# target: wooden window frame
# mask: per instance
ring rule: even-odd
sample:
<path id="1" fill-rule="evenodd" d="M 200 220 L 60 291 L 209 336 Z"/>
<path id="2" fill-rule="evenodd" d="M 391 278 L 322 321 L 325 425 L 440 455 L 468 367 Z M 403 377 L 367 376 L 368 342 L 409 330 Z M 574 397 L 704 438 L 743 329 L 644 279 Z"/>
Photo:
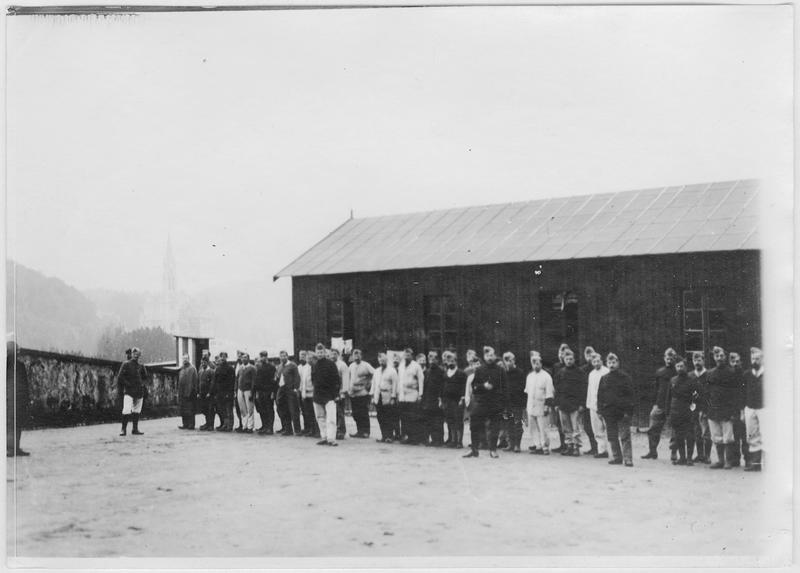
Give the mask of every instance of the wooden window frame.
<path id="1" fill-rule="evenodd" d="M 457 315 L 453 297 L 448 295 L 425 295 L 423 303 L 423 321 L 428 350 L 442 352 L 449 349 L 455 349 L 458 341 L 457 320 Z"/>
<path id="2" fill-rule="evenodd" d="M 694 352 L 702 352 L 705 357 L 709 357 L 713 346 L 724 346 L 728 330 L 725 322 L 726 318 L 725 291 L 720 287 L 704 287 L 684 289 L 682 293 L 682 339 L 682 343 L 685 356 L 690 356 Z M 689 319 L 690 313 L 699 313 L 699 329 L 697 320 L 693 320 L 690 328 Z M 700 348 L 695 348 L 696 344 L 689 344 L 689 336 L 696 340 L 700 339 Z"/>

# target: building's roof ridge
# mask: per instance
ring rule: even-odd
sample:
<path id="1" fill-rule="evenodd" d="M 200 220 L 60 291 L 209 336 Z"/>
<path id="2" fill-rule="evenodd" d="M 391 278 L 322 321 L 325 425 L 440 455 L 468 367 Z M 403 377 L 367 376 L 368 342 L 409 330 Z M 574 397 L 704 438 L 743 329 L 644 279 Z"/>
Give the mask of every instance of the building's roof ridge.
<path id="1" fill-rule="evenodd" d="M 687 252 L 757 249 L 757 219 L 747 207 L 758 193 L 758 179 L 732 180 L 532 199 L 508 202 L 350 218 L 277 273 L 275 277 L 369 272 L 405 268 L 456 266 L 511 262 Z"/>
<path id="2" fill-rule="evenodd" d="M 353 221 L 360 221 L 411 216 L 465 210 L 477 210 L 485 208 L 506 207 L 517 205 L 526 205 L 538 202 L 565 199 L 577 199 L 582 198 L 611 196 L 625 193 L 654 191 L 666 189 L 673 187 L 683 187 L 687 185 L 669 185 L 665 186 L 656 186 L 637 189 L 626 189 L 614 191 L 603 191 L 596 193 L 584 193 L 565 195 L 548 196 L 534 199 L 523 199 L 506 202 L 488 203 L 483 203 L 472 205 L 448 207 L 440 207 L 433 209 L 410 211 L 380 215 L 355 216 L 346 220 L 343 224 Z M 728 180 L 693 183 L 690 185 L 699 185 L 730 184 L 747 181 L 757 181 L 754 178 Z"/>

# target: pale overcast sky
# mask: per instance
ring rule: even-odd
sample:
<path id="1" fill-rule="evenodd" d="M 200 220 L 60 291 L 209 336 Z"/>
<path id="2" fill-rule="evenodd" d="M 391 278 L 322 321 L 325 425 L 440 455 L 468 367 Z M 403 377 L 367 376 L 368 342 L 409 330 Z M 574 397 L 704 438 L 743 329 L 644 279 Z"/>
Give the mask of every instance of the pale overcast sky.
<path id="1" fill-rule="evenodd" d="M 739 178 L 770 177 L 791 165 L 791 8 L 759 7 L 520 7 L 155 14 L 113 17 L 8 17 L 8 160 L 9 256 L 80 288 L 157 290 L 161 283 L 161 263 L 169 231 L 178 263 L 179 287 L 191 291 L 233 280 L 271 279 L 272 275 L 346 219 L 352 209 L 359 216 Z M 287 297 L 288 280 L 278 290 Z"/>

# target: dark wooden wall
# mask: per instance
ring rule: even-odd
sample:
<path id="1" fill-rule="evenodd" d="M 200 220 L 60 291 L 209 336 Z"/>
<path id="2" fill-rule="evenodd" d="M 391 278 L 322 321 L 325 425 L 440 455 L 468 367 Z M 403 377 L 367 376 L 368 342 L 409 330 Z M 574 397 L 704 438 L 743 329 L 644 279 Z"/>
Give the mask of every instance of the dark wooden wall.
<path id="1" fill-rule="evenodd" d="M 326 300 L 351 297 L 354 305 L 354 343 L 371 360 L 383 349 L 401 349 L 409 344 L 417 352 L 427 348 L 424 326 L 423 297 L 427 295 L 451 295 L 458 301 L 458 351 L 461 359 L 466 349 L 492 345 L 500 352 L 511 350 L 525 369 L 528 350 L 539 349 L 547 362 L 555 358 L 557 347 L 540 348 L 539 291 L 572 291 L 578 295 L 579 349 L 589 344 L 602 353 L 617 352 L 624 368 L 644 387 L 660 363 L 664 349 L 671 346 L 682 353 L 682 292 L 690 288 L 723 287 L 727 321 L 727 347 L 741 352 L 747 362 L 749 346 L 761 344 L 759 255 L 758 251 L 733 251 L 729 252 L 623 257 L 407 270 L 293 278 L 294 349 L 311 348 L 318 340 L 328 344 Z"/>

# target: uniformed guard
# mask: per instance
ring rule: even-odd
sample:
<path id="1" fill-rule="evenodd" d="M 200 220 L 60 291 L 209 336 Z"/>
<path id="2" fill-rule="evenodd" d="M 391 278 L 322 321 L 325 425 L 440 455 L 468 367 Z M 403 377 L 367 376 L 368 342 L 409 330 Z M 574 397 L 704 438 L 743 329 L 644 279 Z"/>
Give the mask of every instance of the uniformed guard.
<path id="1" fill-rule="evenodd" d="M 474 402 L 470 415 L 471 451 L 462 457 L 478 457 L 479 453 L 478 447 L 482 434 L 487 439 L 490 457 L 498 459 L 497 446 L 498 434 L 504 415 L 508 415 L 508 395 L 506 371 L 497 364 L 494 348 L 487 346 L 484 349 L 484 359 L 485 363 L 476 370 L 472 378 L 470 399 Z"/>

